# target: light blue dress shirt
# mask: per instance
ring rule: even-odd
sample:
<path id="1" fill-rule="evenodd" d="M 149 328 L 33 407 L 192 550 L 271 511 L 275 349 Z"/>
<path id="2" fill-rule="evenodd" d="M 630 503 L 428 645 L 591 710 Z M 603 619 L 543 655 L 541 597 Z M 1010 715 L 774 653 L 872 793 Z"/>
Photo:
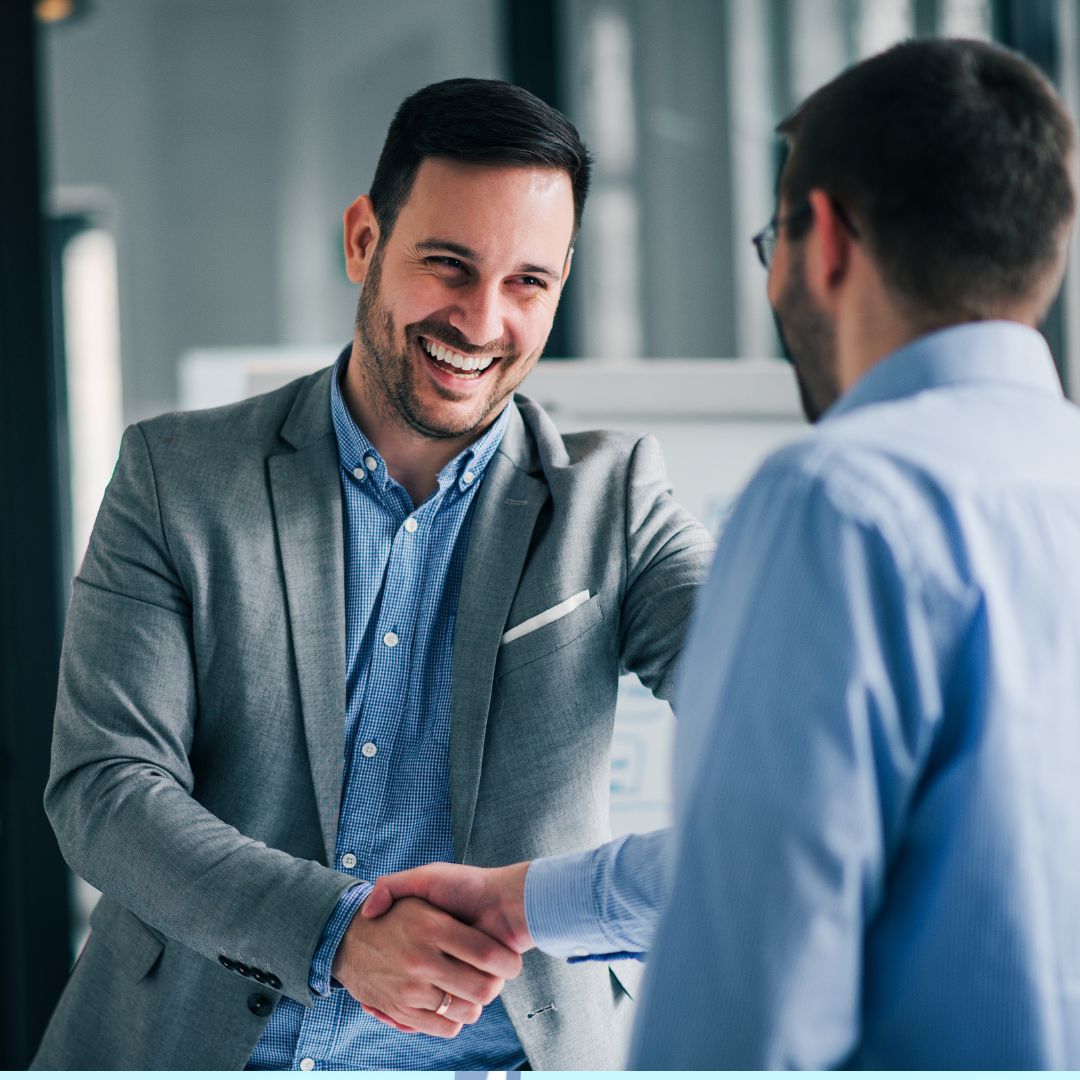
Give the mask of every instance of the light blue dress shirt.
<path id="1" fill-rule="evenodd" d="M 917 340 L 876 365 L 834 406 L 811 434 L 767 460 L 737 504 L 699 602 L 677 696 L 676 839 L 670 900 L 653 941 L 631 1059 L 633 1068 L 1074 1069 L 1080 1067 L 1080 454 L 1080 411 L 1063 400 L 1046 342 L 1019 324 L 993 322 L 954 327 Z M 618 948 L 621 934 L 610 926 L 603 940 Z M 643 938 L 641 910 L 630 942 Z"/>
<path id="2" fill-rule="evenodd" d="M 542 952 L 574 962 L 589 960 L 646 959 L 661 909 L 669 894 L 671 847 L 671 829 L 621 837 L 594 850 L 536 859 L 527 869 L 524 898 L 526 921 L 532 940 Z"/>
<path id="3" fill-rule="evenodd" d="M 522 1062 L 525 1053 L 499 999 L 488 1006 L 480 1020 L 452 1040 L 399 1032 L 368 1015 L 342 987 L 331 987 L 330 968 L 341 938 L 377 876 L 435 861 L 453 861 L 449 780 L 450 703 L 455 622 L 474 499 L 489 461 L 498 449 L 514 406 L 510 404 L 484 435 L 439 471 L 436 491 L 419 507 L 388 473 L 385 462 L 349 414 L 338 383 L 348 350 L 340 357 L 332 384 L 331 411 L 339 452 L 344 519 L 346 650 L 345 758 L 335 868 L 364 882 L 343 895 L 326 927 L 312 963 L 311 988 L 319 996 L 309 1009 L 286 997 L 279 1001 L 247 1067 L 261 1069 L 504 1069 Z"/>

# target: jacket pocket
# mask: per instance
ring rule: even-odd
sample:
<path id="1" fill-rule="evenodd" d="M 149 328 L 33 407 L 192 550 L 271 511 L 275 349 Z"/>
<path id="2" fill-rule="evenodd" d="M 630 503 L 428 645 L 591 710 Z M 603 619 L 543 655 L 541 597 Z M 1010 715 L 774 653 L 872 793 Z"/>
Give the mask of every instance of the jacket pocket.
<path id="1" fill-rule="evenodd" d="M 501 646 L 497 654 L 494 674 L 496 678 L 560 649 L 577 639 L 603 621 L 603 612 L 598 594 L 565 615 L 554 620 Z"/>

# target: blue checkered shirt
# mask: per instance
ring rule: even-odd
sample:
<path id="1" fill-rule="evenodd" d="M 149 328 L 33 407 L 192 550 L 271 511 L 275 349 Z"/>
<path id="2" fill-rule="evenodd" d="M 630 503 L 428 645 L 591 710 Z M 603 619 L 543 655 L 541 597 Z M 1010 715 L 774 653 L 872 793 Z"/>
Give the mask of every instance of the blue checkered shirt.
<path id="1" fill-rule="evenodd" d="M 508 406 L 488 432 L 439 471 L 436 491 L 419 508 L 388 472 L 384 461 L 353 420 L 342 398 L 339 383 L 348 352 L 340 357 L 331 392 L 331 411 L 338 444 L 344 512 L 346 627 L 346 698 L 344 780 L 334 867 L 364 882 L 344 894 L 323 932 L 311 969 L 311 988 L 317 996 L 310 1009 L 282 997 L 248 1063 L 255 1069 L 401 1069 L 408 1070 L 505 1069 L 521 1062 L 525 1054 L 500 1000 L 488 1006 L 480 1020 L 452 1040 L 399 1032 L 365 1014 L 346 990 L 330 983 L 330 966 L 343 934 L 377 876 L 431 862 L 453 860 L 449 779 L 450 704 L 454 629 L 468 539 L 470 511 L 485 468 L 499 446 L 514 406 Z"/>

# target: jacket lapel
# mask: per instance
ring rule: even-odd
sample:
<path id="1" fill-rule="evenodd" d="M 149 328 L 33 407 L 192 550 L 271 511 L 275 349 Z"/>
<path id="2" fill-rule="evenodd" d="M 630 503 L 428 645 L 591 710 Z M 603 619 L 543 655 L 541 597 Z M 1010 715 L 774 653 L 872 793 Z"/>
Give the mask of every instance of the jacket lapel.
<path id="1" fill-rule="evenodd" d="M 332 368 L 305 382 L 280 434 L 293 448 L 268 459 L 275 522 L 284 576 L 287 605 L 309 759 L 328 864 L 332 864 L 338 826 L 344 749 L 345 689 L 345 632 L 343 526 L 337 444 L 330 415 L 329 391 Z"/>
<path id="2" fill-rule="evenodd" d="M 498 452 L 488 464 L 473 512 L 455 628 L 451 707 L 450 766 L 452 820 L 455 860 L 463 860 L 475 813 L 494 670 L 499 644 L 524 566 L 536 519 L 548 495 L 547 484 L 531 472 L 537 471 L 534 451 L 519 412 L 515 407 Z"/>

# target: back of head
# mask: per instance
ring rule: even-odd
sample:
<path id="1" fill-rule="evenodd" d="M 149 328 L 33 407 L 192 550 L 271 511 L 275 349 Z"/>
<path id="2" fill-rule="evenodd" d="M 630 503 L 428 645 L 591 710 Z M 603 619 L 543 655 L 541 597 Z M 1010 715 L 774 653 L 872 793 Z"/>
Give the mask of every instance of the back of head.
<path id="1" fill-rule="evenodd" d="M 813 188 L 822 188 L 855 218 L 887 285 L 915 318 L 943 323 L 1009 316 L 1020 304 L 1044 311 L 1060 284 L 1068 233 L 1075 211 L 1072 157 L 1075 151 L 1075 127 L 1050 83 L 1025 59 L 1000 47 L 978 41 L 923 40 L 904 43 L 849 69 L 814 94 L 776 129 L 791 145 L 781 180 L 781 195 L 795 208 Z"/>
<path id="2" fill-rule="evenodd" d="M 382 231 L 388 237 L 401 207 L 407 199 L 421 163 L 427 157 L 437 157 L 470 164 L 550 168 L 565 171 L 570 178 L 574 202 L 575 230 L 579 227 L 590 178 L 590 157 L 574 125 L 562 114 L 523 88 L 502 81 L 458 78 L 429 85 L 410 96 L 400 106 L 390 126 L 369 193 Z"/>

